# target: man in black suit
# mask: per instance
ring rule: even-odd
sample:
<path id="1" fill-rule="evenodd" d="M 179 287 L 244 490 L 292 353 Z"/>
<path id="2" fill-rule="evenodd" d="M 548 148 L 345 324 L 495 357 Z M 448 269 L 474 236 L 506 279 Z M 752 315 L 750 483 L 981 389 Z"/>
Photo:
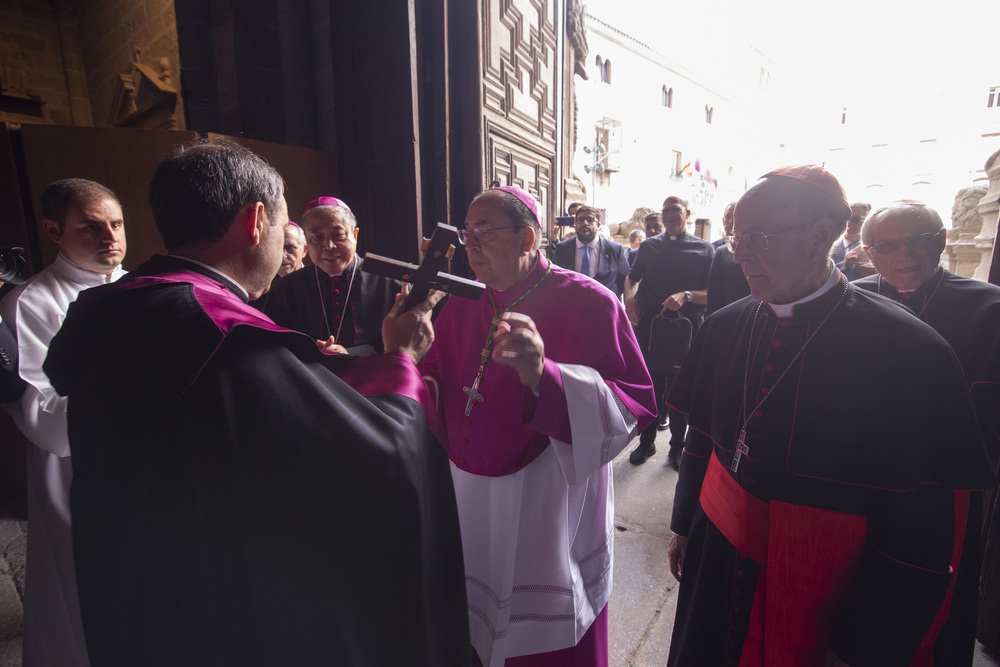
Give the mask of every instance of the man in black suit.
<path id="1" fill-rule="evenodd" d="M 629 267 L 624 248 L 621 244 L 602 237 L 597 233 L 602 223 L 600 212 L 593 208 L 582 206 L 576 212 L 574 225 L 576 232 L 576 237 L 555 244 L 552 255 L 552 261 L 559 266 L 579 272 L 589 276 L 605 286 L 621 298 L 625 280 L 629 272 Z"/>

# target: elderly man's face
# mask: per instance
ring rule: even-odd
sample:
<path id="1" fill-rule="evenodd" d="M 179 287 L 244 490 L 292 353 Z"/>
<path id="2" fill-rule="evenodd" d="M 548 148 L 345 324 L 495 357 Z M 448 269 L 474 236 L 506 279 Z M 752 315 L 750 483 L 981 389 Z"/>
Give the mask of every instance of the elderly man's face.
<path id="1" fill-rule="evenodd" d="M 43 220 L 46 234 L 60 246 L 60 251 L 65 257 L 86 270 L 109 276 L 122 262 L 125 256 L 127 245 L 122 210 L 114 200 L 108 197 L 78 198 L 72 200 L 67 208 L 62 229 L 52 220 Z"/>
<path id="2" fill-rule="evenodd" d="M 353 227 L 348 215 L 344 212 L 318 208 L 308 212 L 303 222 L 308 248 L 308 254 L 313 263 L 330 277 L 342 274 L 354 259 L 357 246 L 358 229 Z"/>
<path id="3" fill-rule="evenodd" d="M 302 241 L 300 235 L 303 233 L 295 226 L 289 224 L 285 227 L 284 234 L 283 259 L 278 274 L 284 276 L 301 268 L 307 247 Z"/>
<path id="4" fill-rule="evenodd" d="M 595 237 L 601 225 L 600 215 L 596 212 L 589 209 L 581 208 L 576 215 L 574 225 L 578 239 L 585 244 L 591 243 Z"/>
<path id="5" fill-rule="evenodd" d="M 818 288 L 811 280 L 817 272 L 814 248 L 809 238 L 812 225 L 806 220 L 799 219 L 792 209 L 784 205 L 786 200 L 778 189 L 765 184 L 751 197 L 744 196 L 735 209 L 734 234 L 739 240 L 743 235 L 760 233 L 767 235 L 766 250 L 760 249 L 760 241 L 740 240 L 735 250 L 734 261 L 740 263 L 754 298 L 770 303 L 781 304 L 794 302 Z"/>
<path id="6" fill-rule="evenodd" d="M 886 281 L 898 290 L 908 291 L 919 288 L 933 276 L 938 267 L 946 241 L 943 230 L 937 221 L 924 215 L 918 210 L 891 210 L 875 218 L 869 246 L 867 250 L 876 268 Z M 884 241 L 896 241 L 897 248 L 877 247 Z M 918 236 L 926 234 L 935 236 Z"/>
<path id="7" fill-rule="evenodd" d="M 690 212 L 682 201 L 675 197 L 669 197 L 664 201 L 661 213 L 662 222 L 666 232 L 672 235 L 679 235 L 684 233 L 686 229 L 686 222 Z"/>
<path id="8" fill-rule="evenodd" d="M 502 290 L 510 288 L 522 278 L 533 239 L 528 228 L 521 227 L 505 213 L 500 203 L 505 195 L 497 191 L 490 191 L 476 199 L 470 207 L 465 220 L 465 228 L 471 233 L 465 245 L 470 265 L 478 280 L 495 289 Z"/>
<path id="9" fill-rule="evenodd" d="M 647 217 L 644 221 L 644 223 L 646 238 L 650 238 L 657 235 L 664 233 L 665 229 L 660 216 L 656 214 L 656 216 Z"/>

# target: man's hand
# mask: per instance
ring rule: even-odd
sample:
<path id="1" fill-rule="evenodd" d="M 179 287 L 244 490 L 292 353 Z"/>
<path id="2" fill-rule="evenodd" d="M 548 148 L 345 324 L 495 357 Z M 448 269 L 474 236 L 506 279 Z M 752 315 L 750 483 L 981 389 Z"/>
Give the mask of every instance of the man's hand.
<path id="1" fill-rule="evenodd" d="M 671 295 L 662 303 L 663 311 L 667 310 L 678 311 L 688 302 L 686 298 L 686 293 L 682 291 Z"/>
<path id="2" fill-rule="evenodd" d="M 667 551 L 671 574 L 679 581 L 681 580 L 682 568 L 684 558 L 688 542 L 688 537 L 681 536 L 674 534 L 671 538 L 668 544 Z"/>
<path id="3" fill-rule="evenodd" d="M 347 354 L 347 348 L 336 343 L 334 337 L 330 336 L 327 340 L 316 340 L 317 347 L 323 352 L 327 354 Z"/>
<path id="4" fill-rule="evenodd" d="M 404 312 L 406 295 L 402 292 L 396 295 L 395 303 L 383 321 L 382 335 L 386 353 L 402 352 L 419 362 L 426 354 L 435 337 L 431 321 L 431 313 L 436 304 L 445 296 L 445 292 L 431 291 L 427 298 L 409 311 Z"/>
<path id="5" fill-rule="evenodd" d="M 861 252 L 860 247 L 849 251 L 845 252 L 844 263 L 845 269 L 849 269 L 853 266 L 858 263 L 860 256 Z"/>
<path id="6" fill-rule="evenodd" d="M 623 293 L 623 299 L 626 313 L 629 320 L 635 327 L 640 323 L 641 311 L 635 297 L 639 283 L 631 280 L 630 278 L 626 278 Z"/>
<path id="7" fill-rule="evenodd" d="M 508 312 L 504 316 L 494 336 L 492 357 L 494 361 L 517 370 L 523 384 L 534 392 L 538 393 L 544 366 L 544 345 L 533 321 L 529 316 L 520 313 Z"/>

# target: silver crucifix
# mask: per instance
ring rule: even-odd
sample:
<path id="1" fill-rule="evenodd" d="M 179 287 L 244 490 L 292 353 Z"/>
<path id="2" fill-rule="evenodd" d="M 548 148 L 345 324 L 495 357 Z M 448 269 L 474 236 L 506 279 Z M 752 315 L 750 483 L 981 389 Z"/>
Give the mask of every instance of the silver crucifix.
<path id="1" fill-rule="evenodd" d="M 465 411 L 465 416 L 469 416 L 476 402 L 481 403 L 484 401 L 484 397 L 478 393 L 478 389 L 482 375 L 477 375 L 471 388 L 469 387 L 463 387 L 463 391 L 468 395 L 468 400 Z"/>
<path id="2" fill-rule="evenodd" d="M 746 435 L 746 431 L 744 427 L 741 431 L 737 442 L 731 466 L 731 470 L 733 473 L 737 472 L 741 459 L 744 454 L 748 454 L 749 448 L 745 443 Z"/>

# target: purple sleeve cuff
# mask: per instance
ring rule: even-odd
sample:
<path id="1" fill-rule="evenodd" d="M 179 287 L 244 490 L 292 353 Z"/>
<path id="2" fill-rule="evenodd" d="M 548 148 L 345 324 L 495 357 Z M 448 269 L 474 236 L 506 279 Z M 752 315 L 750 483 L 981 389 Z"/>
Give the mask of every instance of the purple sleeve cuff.
<path id="1" fill-rule="evenodd" d="M 367 398 L 390 395 L 404 396 L 421 404 L 426 415 L 427 425 L 442 444 L 448 441 L 432 397 L 414 361 L 402 351 L 378 355 L 354 358 L 347 367 L 338 371 L 338 376 L 347 384 Z"/>
<path id="2" fill-rule="evenodd" d="M 528 388 L 524 388 L 524 400 L 522 406 L 522 420 L 529 428 L 571 445 L 571 429 L 563 384 L 557 363 L 546 357 L 537 398 Z"/>

